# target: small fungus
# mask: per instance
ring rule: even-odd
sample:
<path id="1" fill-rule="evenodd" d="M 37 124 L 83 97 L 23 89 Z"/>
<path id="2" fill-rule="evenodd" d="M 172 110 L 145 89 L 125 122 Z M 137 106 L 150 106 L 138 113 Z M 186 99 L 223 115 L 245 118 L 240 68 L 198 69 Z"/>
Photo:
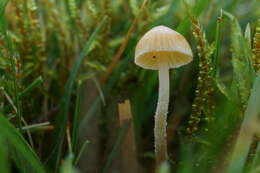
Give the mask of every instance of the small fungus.
<path id="1" fill-rule="evenodd" d="M 167 120 L 167 116 L 169 100 L 169 68 L 177 68 L 188 63 L 192 61 L 192 52 L 189 44 L 183 36 L 177 32 L 167 27 L 163 26 L 156 26 L 146 33 L 144 35 L 137 44 L 135 52 L 135 62 L 137 65 L 146 69 L 159 70 L 159 95 L 155 118 L 154 139 L 155 137 L 155 153 L 157 166 L 168 159 L 167 148 L 167 139 L 166 132 Z"/>

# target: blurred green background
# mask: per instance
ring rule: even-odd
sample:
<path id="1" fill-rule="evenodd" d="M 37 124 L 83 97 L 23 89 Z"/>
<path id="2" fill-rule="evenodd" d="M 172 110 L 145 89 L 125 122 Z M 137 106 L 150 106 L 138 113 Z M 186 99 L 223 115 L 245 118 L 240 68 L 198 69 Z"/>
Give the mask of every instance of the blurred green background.
<path id="1" fill-rule="evenodd" d="M 259 172 L 259 152 L 258 141 L 259 127 L 258 120 L 260 104 L 259 76 L 257 77 L 260 67 L 260 0 L 104 0 L 0 0 L 0 149 L 0 172 L 51 172 L 74 173 L 79 172 L 94 173 L 155 172 L 154 159 L 154 141 L 153 137 L 154 117 L 158 95 L 158 72 L 140 68 L 134 64 L 134 53 L 136 44 L 145 32 L 157 25 L 165 25 L 183 34 L 192 47 L 194 58 L 190 64 L 170 71 L 170 99 L 167 132 L 169 163 L 161 166 L 160 173 L 177 172 L 184 173 L 231 172 Z"/>

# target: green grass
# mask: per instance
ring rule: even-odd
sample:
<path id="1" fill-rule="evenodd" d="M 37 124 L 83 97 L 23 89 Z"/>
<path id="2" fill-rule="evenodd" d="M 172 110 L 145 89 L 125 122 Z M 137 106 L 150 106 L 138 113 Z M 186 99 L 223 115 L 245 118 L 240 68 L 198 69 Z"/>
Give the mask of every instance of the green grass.
<path id="1" fill-rule="evenodd" d="M 191 45 L 194 56 L 193 63 L 171 71 L 170 103 L 168 117 L 168 138 L 169 162 L 159 169 L 161 173 L 176 172 L 180 173 L 233 172 L 250 173 L 257 172 L 259 165 L 260 144 L 258 139 L 259 129 L 258 119 L 260 102 L 259 79 L 260 60 L 259 49 L 260 39 L 259 4 L 258 0 L 163 0 L 159 1 L 151 0 L 113 0 L 67 0 L 63 1 L 53 0 L 42 1 L 30 0 L 25 1 L 11 0 L 1 0 L 0 5 L 0 166 L 1 172 L 67 172 L 71 173 L 82 172 L 126 172 L 130 169 L 134 172 L 154 172 L 155 168 L 153 129 L 154 125 L 153 121 L 158 95 L 158 86 L 157 71 L 142 69 L 134 64 L 134 51 L 138 41 L 146 31 L 157 25 L 165 25 L 183 34 Z M 132 138 L 128 124 L 122 125 L 118 113 L 118 104 L 128 99 L 130 100 L 134 129 Z M 136 151 L 124 155 L 132 148 L 126 144 L 135 144 Z"/>
<path id="2" fill-rule="evenodd" d="M 2 146 L 7 146 L 7 142 L 9 144 L 8 147 L 3 147 L 2 152 L 4 154 L 4 150 L 8 149 L 7 152 L 9 157 L 13 158 L 20 170 L 26 170 L 29 172 L 36 172 L 43 173 L 46 171 L 45 170 L 37 155 L 33 150 L 31 147 L 25 140 L 19 132 L 2 114 L 0 118 L 1 128 L 0 126 L 1 133 L 1 137 L 4 145 Z M 8 162 L 4 162 L 5 157 L 1 159 L 3 159 L 3 163 L 7 163 L 8 165 Z M 21 163 L 24 165 L 19 165 Z"/>

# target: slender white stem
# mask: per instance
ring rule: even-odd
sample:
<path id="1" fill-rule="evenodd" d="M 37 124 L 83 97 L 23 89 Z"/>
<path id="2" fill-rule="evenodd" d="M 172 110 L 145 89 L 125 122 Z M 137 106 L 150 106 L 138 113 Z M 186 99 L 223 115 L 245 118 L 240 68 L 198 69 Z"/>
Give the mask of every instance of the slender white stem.
<path id="1" fill-rule="evenodd" d="M 159 95 L 156 113 L 155 118 L 155 126 L 154 130 L 155 140 L 155 149 L 156 159 L 157 165 L 168 159 L 167 150 L 167 137 L 166 133 L 167 119 L 168 108 L 169 100 L 169 70 L 167 66 L 163 65 L 161 65 L 159 69 Z"/>

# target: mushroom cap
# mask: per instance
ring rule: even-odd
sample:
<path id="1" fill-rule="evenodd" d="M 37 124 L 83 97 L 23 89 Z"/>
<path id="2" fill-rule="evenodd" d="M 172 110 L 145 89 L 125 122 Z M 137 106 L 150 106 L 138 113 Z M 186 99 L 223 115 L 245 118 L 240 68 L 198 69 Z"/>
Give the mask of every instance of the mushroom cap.
<path id="1" fill-rule="evenodd" d="M 170 68 L 176 68 L 180 66 L 184 65 L 192 61 L 192 57 L 193 57 L 191 49 L 186 39 L 179 33 L 167 27 L 163 26 L 156 26 L 144 34 L 137 44 L 135 51 L 135 62 L 137 65 L 147 69 L 158 70 L 162 63 Z"/>

